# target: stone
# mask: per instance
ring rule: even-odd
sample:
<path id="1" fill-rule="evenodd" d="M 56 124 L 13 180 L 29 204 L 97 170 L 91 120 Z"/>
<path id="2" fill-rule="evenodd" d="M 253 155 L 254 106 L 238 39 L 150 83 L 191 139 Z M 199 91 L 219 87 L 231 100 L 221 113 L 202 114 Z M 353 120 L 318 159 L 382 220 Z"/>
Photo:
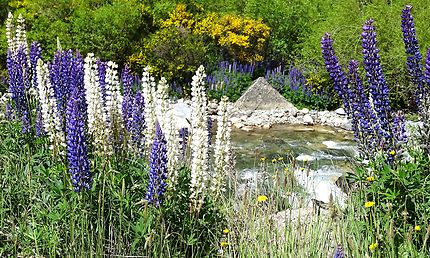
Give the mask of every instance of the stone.
<path id="1" fill-rule="evenodd" d="M 242 130 L 246 132 L 250 132 L 254 130 L 255 129 L 251 126 L 244 126 L 240 128 Z"/>
<path id="2" fill-rule="evenodd" d="M 294 105 L 289 102 L 267 82 L 263 77 L 259 77 L 259 78 L 255 80 L 245 93 L 235 102 L 235 107 L 240 110 L 252 110 L 250 111 L 259 110 L 286 110 L 295 109 Z"/>
<path id="3" fill-rule="evenodd" d="M 269 124 L 263 124 L 262 128 L 265 129 L 270 129 L 271 127 L 271 125 Z"/>
<path id="4" fill-rule="evenodd" d="M 232 124 L 236 124 L 242 121 L 241 120 L 239 117 L 232 117 L 231 116 L 230 121 Z"/>
<path id="5" fill-rule="evenodd" d="M 339 108 L 334 111 L 337 115 L 340 115 L 345 116 L 346 114 L 345 110 L 343 108 Z"/>
<path id="6" fill-rule="evenodd" d="M 244 125 L 243 123 L 237 122 L 239 123 L 234 123 L 233 125 L 234 127 L 239 129 L 245 126 Z"/>
<path id="7" fill-rule="evenodd" d="M 313 119 L 309 114 L 305 114 L 307 115 L 303 116 L 303 123 L 306 125 L 312 125 L 314 124 L 314 120 Z"/>
<path id="8" fill-rule="evenodd" d="M 308 114 L 310 112 L 308 108 L 304 108 L 298 111 L 303 114 Z"/>

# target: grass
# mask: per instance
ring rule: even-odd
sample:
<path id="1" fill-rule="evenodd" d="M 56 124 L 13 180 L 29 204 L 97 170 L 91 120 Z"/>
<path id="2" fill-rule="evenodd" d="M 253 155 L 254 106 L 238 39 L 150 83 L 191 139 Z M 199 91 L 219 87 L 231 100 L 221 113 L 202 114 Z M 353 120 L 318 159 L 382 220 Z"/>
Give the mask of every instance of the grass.
<path id="1" fill-rule="evenodd" d="M 232 191 L 220 202 L 212 202 L 199 214 L 189 214 L 185 189 L 166 199 L 165 208 L 159 209 L 146 205 L 144 199 L 147 185 L 148 169 L 144 159 L 118 158 L 104 161 L 93 157 L 94 184 L 92 190 L 79 193 L 73 192 L 66 166 L 65 161 L 52 158 L 45 139 L 31 140 L 22 135 L 18 124 L 10 122 L 1 122 L 0 127 L 0 226 L 0 257 L 100 257 L 104 256 L 121 257 L 332 257 L 337 245 L 341 244 L 347 257 L 429 257 L 430 253 L 428 249 L 416 247 L 413 233 L 403 236 L 405 240 L 401 246 L 386 244 L 394 242 L 393 226 L 387 225 L 381 226 L 386 230 L 377 232 L 373 224 L 379 220 L 377 216 L 370 217 L 369 209 L 364 208 L 363 198 L 356 196 L 350 199 L 346 209 L 341 210 L 332 205 L 327 211 L 307 205 L 300 194 L 295 202 L 304 204 L 292 209 L 288 198 L 298 189 L 291 174 L 286 172 L 295 170 L 290 159 L 282 161 L 275 167 L 276 171 L 268 173 L 262 165 L 259 173 L 275 175 L 275 180 L 260 182 L 257 188 L 250 188 L 241 196 Z M 378 234 L 386 240 L 373 251 L 368 249 Z M 187 189 L 187 169 L 182 169 L 184 179 L 181 184 Z M 258 195 L 267 195 L 268 201 L 258 202 Z M 228 229 L 229 233 L 223 233 L 224 228 Z M 426 234 L 425 227 L 420 234 Z M 234 186 L 238 182 L 229 182 Z"/>

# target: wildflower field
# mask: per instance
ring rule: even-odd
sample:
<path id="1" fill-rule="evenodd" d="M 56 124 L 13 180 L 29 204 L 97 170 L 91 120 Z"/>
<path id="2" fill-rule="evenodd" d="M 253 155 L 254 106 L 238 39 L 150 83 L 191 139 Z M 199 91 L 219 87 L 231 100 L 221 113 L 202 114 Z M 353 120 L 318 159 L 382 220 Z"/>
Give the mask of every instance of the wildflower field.
<path id="1" fill-rule="evenodd" d="M 204 17 L 194 17 L 184 4 L 178 4 L 161 23 L 160 28 L 145 45 L 146 51 L 131 55 L 127 62 L 111 56 L 115 61 L 104 60 L 90 51 L 65 50 L 57 37 L 55 51 L 48 56 L 39 42 L 28 43 L 24 16 L 9 13 L 5 21 L 6 53 L 6 71 L 0 92 L 0 257 L 343 257 L 430 257 L 430 49 L 424 61 L 418 42 L 411 5 L 404 5 L 397 15 L 403 38 L 407 76 L 413 92 L 408 110 L 392 104 L 392 87 L 385 76 L 378 43 L 379 22 L 369 18 L 362 25 L 361 32 L 350 37 L 359 37 L 361 58 L 343 64 L 337 54 L 336 33 L 320 34 L 319 55 L 325 72 L 281 62 L 274 65 L 262 59 L 281 53 L 273 51 L 263 56 L 266 42 L 276 43 L 270 27 L 261 20 L 211 13 Z M 343 205 L 332 199 L 327 203 L 314 202 L 311 208 L 295 175 L 310 173 L 312 161 L 298 160 L 289 153 L 274 157 L 259 156 L 255 164 L 260 178 L 255 185 L 240 192 L 240 173 L 235 168 L 235 155 L 231 141 L 230 102 L 237 100 L 256 76 L 263 76 L 284 96 L 297 106 L 318 109 L 334 109 L 342 106 L 351 122 L 358 155 L 350 162 L 354 172 L 345 173 L 343 189 L 348 198 Z M 154 58 L 148 48 L 165 53 L 157 47 L 171 36 L 183 32 L 211 37 L 219 46 L 219 55 L 227 53 L 231 60 L 196 66 L 192 57 L 189 66 Z M 178 97 L 190 99 L 191 117 L 186 124 L 178 122 L 174 106 Z M 216 117 L 208 114 L 209 99 L 218 101 Z M 203 12 L 203 7 L 193 4 L 194 8 Z M 115 1 L 112 6 L 126 3 Z"/>

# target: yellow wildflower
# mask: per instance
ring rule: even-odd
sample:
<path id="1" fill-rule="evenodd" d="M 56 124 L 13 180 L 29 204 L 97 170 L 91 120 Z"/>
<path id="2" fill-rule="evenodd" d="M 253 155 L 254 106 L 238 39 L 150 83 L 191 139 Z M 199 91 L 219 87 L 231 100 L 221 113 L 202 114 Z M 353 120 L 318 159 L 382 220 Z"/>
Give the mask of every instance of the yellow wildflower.
<path id="1" fill-rule="evenodd" d="M 393 156 L 396 154 L 396 151 L 394 150 L 392 150 L 388 153 Z"/>
<path id="2" fill-rule="evenodd" d="M 276 163 L 277 160 L 276 159 L 272 159 L 272 163 Z"/>
<path id="3" fill-rule="evenodd" d="M 418 225 L 414 227 L 415 232 L 416 231 L 420 231 L 421 229 L 420 225 Z"/>
<path id="4" fill-rule="evenodd" d="M 367 208 L 373 207 L 375 204 L 375 202 L 371 201 L 370 202 L 366 202 L 364 206 Z"/>
<path id="5" fill-rule="evenodd" d="M 375 181 L 375 178 L 373 176 L 369 176 L 365 179 L 369 182 L 371 182 Z"/>
<path id="6" fill-rule="evenodd" d="M 287 172 L 289 171 L 289 168 L 287 167 L 285 167 L 284 171 Z"/>
<path id="7" fill-rule="evenodd" d="M 304 167 L 300 167 L 301 172 L 302 171 L 306 169 Z"/>
<path id="8" fill-rule="evenodd" d="M 221 247 L 226 247 L 230 245 L 230 243 L 228 242 L 222 241 L 220 244 Z"/>
<path id="9" fill-rule="evenodd" d="M 262 157 L 261 156 L 260 161 L 264 162 L 267 158 L 266 157 Z"/>
<path id="10" fill-rule="evenodd" d="M 229 229 L 225 228 L 223 231 L 224 234 L 227 234 L 231 231 Z"/>
<path id="11" fill-rule="evenodd" d="M 264 202 L 266 202 L 268 199 L 269 198 L 265 195 L 261 195 L 257 197 L 257 201 L 261 203 Z"/>
<path id="12" fill-rule="evenodd" d="M 278 160 L 278 161 L 282 161 L 284 158 L 283 157 L 279 157 Z"/>
<path id="13" fill-rule="evenodd" d="M 369 249 L 372 251 L 376 250 L 377 246 L 378 248 L 378 243 L 371 243 L 373 244 L 369 245 Z"/>

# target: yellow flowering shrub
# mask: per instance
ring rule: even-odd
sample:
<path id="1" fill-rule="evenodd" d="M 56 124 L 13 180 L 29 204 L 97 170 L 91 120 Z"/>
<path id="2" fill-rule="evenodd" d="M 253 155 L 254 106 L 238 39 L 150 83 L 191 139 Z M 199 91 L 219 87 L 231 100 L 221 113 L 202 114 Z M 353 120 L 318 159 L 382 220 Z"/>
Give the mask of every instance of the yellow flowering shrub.
<path id="1" fill-rule="evenodd" d="M 262 53 L 264 49 L 264 46 L 270 34 L 270 28 L 260 20 L 249 19 L 231 15 L 220 16 L 215 13 L 210 13 L 204 18 L 196 23 L 194 33 L 201 35 L 204 35 L 216 40 L 218 45 L 226 49 L 231 57 L 240 61 L 248 62 L 259 61 L 263 59 Z"/>
<path id="2" fill-rule="evenodd" d="M 183 27 L 188 29 L 192 29 L 194 24 L 193 14 L 189 12 L 187 12 L 186 7 L 186 5 L 181 3 L 177 5 L 174 11 L 169 14 L 169 18 L 161 22 L 161 27 L 163 28 L 176 27 Z"/>

